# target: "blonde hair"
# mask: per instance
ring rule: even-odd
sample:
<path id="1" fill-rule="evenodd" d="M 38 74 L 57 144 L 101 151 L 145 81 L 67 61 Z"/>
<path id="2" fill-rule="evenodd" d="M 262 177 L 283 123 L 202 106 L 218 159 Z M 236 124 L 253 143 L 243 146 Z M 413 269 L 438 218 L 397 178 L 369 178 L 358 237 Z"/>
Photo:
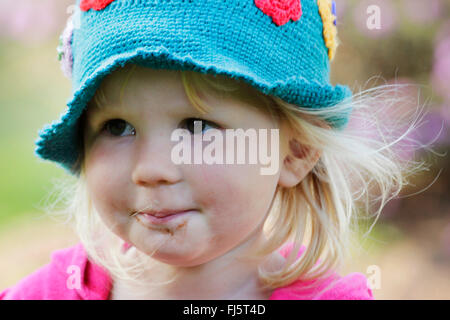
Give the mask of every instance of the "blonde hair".
<path id="1" fill-rule="evenodd" d="M 401 190 L 408 182 L 408 177 L 427 168 L 424 161 L 402 159 L 396 149 L 403 141 L 411 142 L 410 133 L 417 128 L 423 115 L 423 107 L 418 107 L 395 117 L 395 122 L 390 122 L 381 116 L 390 108 L 394 108 L 400 103 L 404 103 L 406 98 L 397 94 L 406 85 L 384 85 L 361 91 L 338 105 L 323 109 L 303 108 L 286 102 L 277 97 L 266 95 L 247 85 L 246 90 L 239 90 L 244 84 L 225 76 L 207 75 L 190 71 L 182 71 L 181 78 L 187 95 L 192 105 L 205 114 L 209 108 L 201 97 L 208 92 L 219 94 L 238 94 L 253 96 L 275 118 L 287 126 L 297 140 L 306 148 L 310 147 L 320 149 L 321 157 L 315 166 L 299 184 L 291 188 L 277 187 L 272 206 L 264 225 L 268 241 L 255 252 L 255 256 L 267 256 L 288 242 L 293 242 L 293 248 L 283 268 L 277 271 L 258 269 L 259 275 L 264 287 L 273 289 L 287 285 L 299 279 L 322 279 L 333 270 L 339 269 L 349 253 L 354 233 L 358 230 L 359 218 L 375 220 L 367 232 L 369 233 L 387 202 L 398 195 Z M 79 179 L 69 187 L 62 186 L 61 199 L 65 199 L 65 205 L 62 211 L 75 225 L 75 229 L 92 260 L 106 268 L 113 276 L 131 281 L 137 285 L 142 282 L 145 271 L 158 263 L 149 256 L 137 250 L 129 250 L 125 255 L 121 250 L 123 242 L 104 225 L 95 211 L 85 185 L 84 169 L 83 165 Z M 325 119 L 348 111 L 349 106 L 353 109 L 351 118 L 367 125 L 357 129 L 331 130 Z M 98 105 L 106 103 L 106 98 L 100 87 L 92 101 Z M 299 248 L 306 243 L 306 250 L 297 260 Z M 405 128 L 401 133 L 394 132 L 393 128 Z M 420 148 L 427 147 L 416 141 Z"/>

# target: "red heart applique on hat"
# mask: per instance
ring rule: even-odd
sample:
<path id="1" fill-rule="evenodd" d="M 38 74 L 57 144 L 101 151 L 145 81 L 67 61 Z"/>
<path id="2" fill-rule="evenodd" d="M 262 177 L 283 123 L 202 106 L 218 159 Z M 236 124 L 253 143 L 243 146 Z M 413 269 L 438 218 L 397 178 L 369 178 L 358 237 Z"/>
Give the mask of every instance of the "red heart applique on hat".
<path id="1" fill-rule="evenodd" d="M 254 0 L 255 5 L 265 14 L 271 17 L 273 22 L 278 26 L 286 24 L 291 18 L 294 22 L 295 21 L 299 20 L 302 14 L 301 4 L 300 0 Z"/>
<path id="2" fill-rule="evenodd" d="M 92 9 L 98 11 L 102 10 L 115 0 L 81 0 L 80 5 L 80 9 L 83 11 L 87 11 L 90 9 Z"/>

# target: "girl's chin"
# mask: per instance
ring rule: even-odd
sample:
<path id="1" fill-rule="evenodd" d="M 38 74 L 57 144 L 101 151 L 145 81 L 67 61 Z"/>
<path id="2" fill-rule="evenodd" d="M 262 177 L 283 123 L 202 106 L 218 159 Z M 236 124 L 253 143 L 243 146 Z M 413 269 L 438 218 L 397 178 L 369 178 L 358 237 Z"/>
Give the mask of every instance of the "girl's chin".
<path id="1" fill-rule="evenodd" d="M 204 252 L 206 248 L 202 248 L 188 239 L 180 241 L 166 234 L 163 236 L 152 236 L 145 239 L 145 235 L 141 235 L 138 240 L 133 242 L 136 249 L 152 258 L 156 262 L 177 267 L 191 267 L 200 265 L 210 260 L 208 257 L 202 256 L 201 252 Z"/>
<path id="2" fill-rule="evenodd" d="M 152 259 L 156 262 L 166 266 L 179 267 L 192 267 L 201 264 L 197 261 L 192 261 L 192 252 L 183 252 L 175 250 L 170 250 L 170 248 L 161 248 L 153 252 L 151 251 L 147 254 L 152 257 Z"/>

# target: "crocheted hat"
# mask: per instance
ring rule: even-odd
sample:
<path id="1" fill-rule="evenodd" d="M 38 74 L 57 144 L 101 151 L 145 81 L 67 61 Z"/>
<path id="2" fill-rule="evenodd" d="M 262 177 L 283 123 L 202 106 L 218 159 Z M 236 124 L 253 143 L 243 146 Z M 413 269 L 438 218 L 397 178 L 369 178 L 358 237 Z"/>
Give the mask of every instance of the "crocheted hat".
<path id="1" fill-rule="evenodd" d="M 76 0 L 76 9 L 60 39 L 59 54 L 64 72 L 72 81 L 72 95 L 67 102 L 68 109 L 59 119 L 40 130 L 35 153 L 41 158 L 54 161 L 72 174 L 79 175 L 81 142 L 79 120 L 87 104 L 91 100 L 104 77 L 116 69 L 130 63 L 157 69 L 188 70 L 211 74 L 220 74 L 244 81 L 266 94 L 276 96 L 290 103 L 304 107 L 325 108 L 351 98 L 352 92 L 347 86 L 340 85 L 332 86 L 329 79 L 330 62 L 334 56 L 337 44 L 335 6 L 331 0 Z M 346 126 L 351 109 L 344 114 L 327 119 L 333 128 L 341 129 Z"/>

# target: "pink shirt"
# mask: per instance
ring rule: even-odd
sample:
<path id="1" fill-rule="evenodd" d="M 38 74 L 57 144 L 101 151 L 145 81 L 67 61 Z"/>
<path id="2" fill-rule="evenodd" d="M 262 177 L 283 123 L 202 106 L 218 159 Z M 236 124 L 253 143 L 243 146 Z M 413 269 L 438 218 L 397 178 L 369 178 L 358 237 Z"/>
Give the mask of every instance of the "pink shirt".
<path id="1" fill-rule="evenodd" d="M 107 300 L 110 294 L 112 283 L 108 272 L 101 267 L 89 261 L 83 245 L 80 243 L 74 246 L 53 252 L 51 256 L 51 262 L 29 275 L 13 286 L 0 293 L 0 299 L 9 300 Z M 307 299 L 320 300 L 345 300 L 349 299 L 374 300 L 371 289 L 367 285 L 367 278 L 362 273 L 352 273 L 344 277 L 334 274 L 311 288 L 305 288 L 316 281 L 297 281 L 287 286 L 275 289 L 270 297 L 270 300 L 303 300 Z M 292 244 L 287 244 L 279 250 L 285 257 L 292 249 Z M 75 272 L 79 272 L 80 282 L 73 282 Z M 306 248 L 302 247 L 297 255 L 300 256 Z"/>

